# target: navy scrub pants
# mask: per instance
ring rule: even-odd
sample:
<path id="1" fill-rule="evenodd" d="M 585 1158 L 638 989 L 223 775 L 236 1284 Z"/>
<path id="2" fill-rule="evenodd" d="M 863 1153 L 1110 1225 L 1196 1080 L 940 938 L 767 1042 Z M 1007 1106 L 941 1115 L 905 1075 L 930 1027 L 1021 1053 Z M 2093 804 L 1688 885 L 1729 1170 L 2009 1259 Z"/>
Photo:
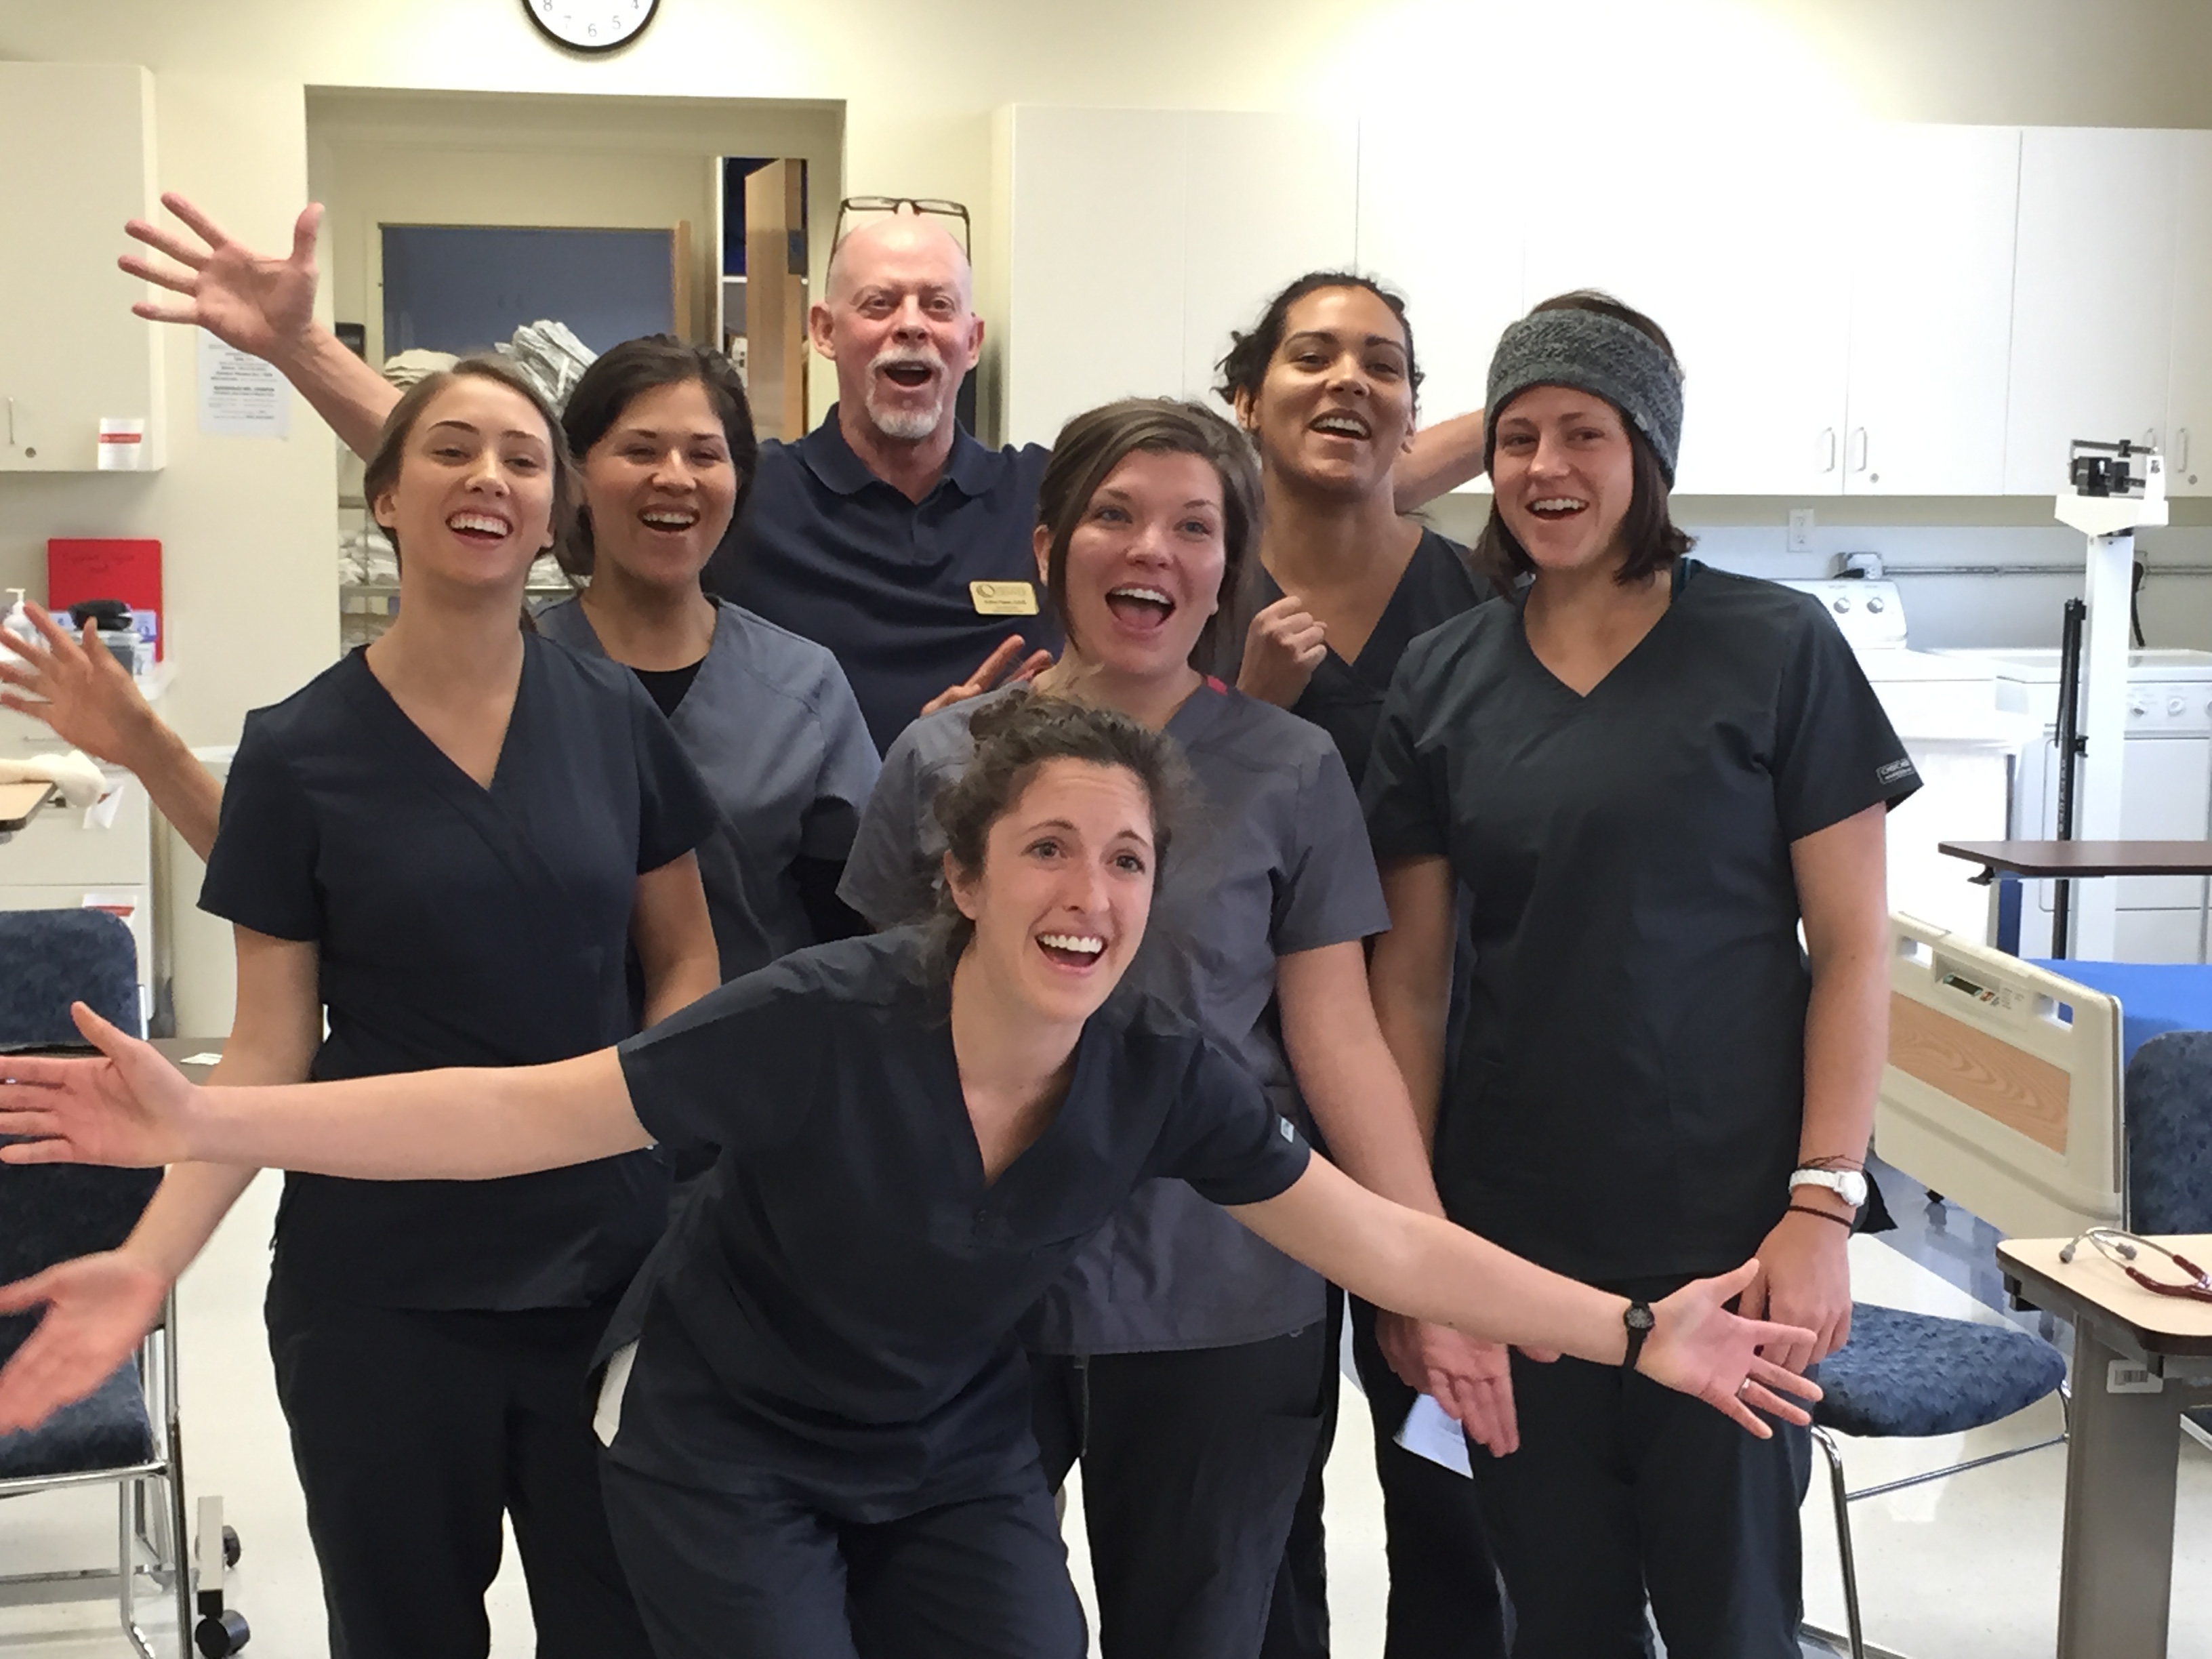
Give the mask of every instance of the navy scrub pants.
<path id="1" fill-rule="evenodd" d="M 324 1587 L 332 1659 L 483 1659 L 490 1644 L 483 1595 L 500 1568 L 503 1513 L 513 1520 L 537 1629 L 538 1659 L 649 1659 L 650 1650 L 608 1534 L 585 1387 L 587 1365 L 611 1310 L 606 1307 L 485 1312 L 393 1310 L 348 1303 L 288 1285 L 279 1272 L 265 1309 L 279 1399 L 286 1416 Z"/>
<path id="2" fill-rule="evenodd" d="M 995 1492 L 874 1524 L 841 1520 L 801 1494 L 730 1493 L 669 1483 L 609 1458 L 602 1461 L 608 1516 L 658 1659 L 1084 1659 L 1087 1635 L 1069 1575 L 1051 1498 L 1034 1463 Z"/>
<path id="3" fill-rule="evenodd" d="M 1480 1498 L 1517 1621 L 1513 1659 L 1647 1659 L 1646 1594 L 1670 1659 L 1799 1659 L 1802 1569 L 1798 1510 L 1811 1470 L 1808 1431 L 1776 1423 L 1773 1438 L 1759 1440 L 1709 1407 L 1638 1375 L 1571 1358 L 1541 1365 L 1515 1353 L 1511 1360 L 1522 1448 L 1502 1460 L 1470 1449 Z"/>
<path id="4" fill-rule="evenodd" d="M 1075 1357 L 1031 1355 L 1034 1424 L 1048 1482 L 1056 1488 L 1079 1456 L 1104 1659 L 1255 1659 L 1261 1649 L 1294 1510 L 1319 1437 L 1325 1382 L 1334 1382 L 1334 1356 L 1325 1321 L 1280 1338 L 1220 1348 Z"/>
<path id="5" fill-rule="evenodd" d="M 1393 1372 L 1377 1345 L 1376 1308 L 1331 1287 L 1332 1316 L 1348 1300 L 1354 1360 L 1370 1415 L 1376 1472 L 1383 1501 L 1389 1584 L 1382 1659 L 1506 1659 L 1510 1628 L 1499 1577 L 1486 1534 L 1474 1482 L 1398 1445 L 1394 1437 L 1419 1396 Z M 1322 1438 L 1298 1505 L 1261 1659 L 1327 1659 L 1330 1650 L 1324 1548 L 1322 1472 L 1334 1434 L 1337 1388 L 1330 1386 Z"/>

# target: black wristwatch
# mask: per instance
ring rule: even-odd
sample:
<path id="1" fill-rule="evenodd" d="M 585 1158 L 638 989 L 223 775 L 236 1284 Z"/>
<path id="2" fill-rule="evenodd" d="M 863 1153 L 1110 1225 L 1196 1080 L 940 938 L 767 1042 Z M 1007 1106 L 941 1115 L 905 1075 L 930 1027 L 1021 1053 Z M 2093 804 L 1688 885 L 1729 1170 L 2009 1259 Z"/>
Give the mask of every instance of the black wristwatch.
<path id="1" fill-rule="evenodd" d="M 1641 1351 L 1656 1322 L 1654 1313 L 1647 1301 L 1633 1300 L 1623 1314 L 1623 1322 L 1626 1331 L 1626 1345 L 1621 1367 L 1626 1370 L 1634 1370 Z"/>

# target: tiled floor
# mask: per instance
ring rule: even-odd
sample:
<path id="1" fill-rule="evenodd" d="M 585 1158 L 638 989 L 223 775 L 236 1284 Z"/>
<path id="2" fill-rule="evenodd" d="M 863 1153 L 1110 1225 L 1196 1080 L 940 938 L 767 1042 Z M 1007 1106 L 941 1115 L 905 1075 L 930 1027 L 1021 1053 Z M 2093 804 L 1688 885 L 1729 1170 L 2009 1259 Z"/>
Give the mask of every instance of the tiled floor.
<path id="1" fill-rule="evenodd" d="M 221 1492 L 246 1547 L 229 1592 L 255 1627 L 248 1659 L 325 1659 L 327 1649 L 316 1581 L 273 1394 L 259 1309 L 276 1182 L 264 1177 L 185 1281 L 183 1300 L 185 1421 L 194 1492 Z M 1852 1507 L 1869 1639 L 1916 1659 L 2022 1659 L 2053 1650 L 2063 1452 L 2054 1448 Z M 1948 1206 L 1936 1212 L 1900 1178 L 1888 1185 L 1899 1232 L 1853 1242 L 1856 1291 L 1862 1299 L 1962 1317 L 1996 1320 L 1994 1270 L 1986 1270 L 1988 1232 Z M 1344 1659 L 1378 1659 L 1384 1598 L 1379 1497 L 1364 1448 L 1364 1401 L 1347 1388 L 1328 1505 L 1337 1653 Z M 99 1564 L 112 1547 L 112 1499 L 95 1492 L 0 1501 L 0 1572 Z M 2211 1659 L 2212 1452 L 2182 1443 L 2172 1652 L 2175 1659 Z M 0 1659 L 126 1659 L 110 1603 L 0 1607 Z M 2007 1425 L 1945 1441 L 1846 1444 L 1850 1482 L 1859 1487 L 2051 1435 L 2057 1425 L 2057 1402 L 2049 1401 Z M 1808 1611 L 1828 1628 L 1842 1628 L 1832 1518 L 1819 1480 L 1805 1510 Z M 512 1552 L 492 1596 L 495 1659 L 527 1659 L 532 1646 L 529 1612 Z M 1067 1528 L 1079 1583 L 1085 1577 L 1078 1489 Z M 173 1626 L 155 1610 L 147 1625 L 164 1656 L 175 1651 Z"/>

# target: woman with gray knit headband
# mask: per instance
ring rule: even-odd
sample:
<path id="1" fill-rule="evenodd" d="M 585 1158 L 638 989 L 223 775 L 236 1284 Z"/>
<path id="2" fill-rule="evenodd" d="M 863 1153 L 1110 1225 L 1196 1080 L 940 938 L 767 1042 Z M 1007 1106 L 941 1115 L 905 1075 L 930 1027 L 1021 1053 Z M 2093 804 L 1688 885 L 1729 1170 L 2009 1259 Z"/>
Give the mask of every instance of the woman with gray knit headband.
<path id="1" fill-rule="evenodd" d="M 1817 1340 L 1773 1357 L 1802 1370 L 1846 1340 L 1851 1307 L 1846 1255 L 1886 1041 L 1884 816 L 1919 780 L 1839 633 L 1811 599 L 1698 563 L 1668 510 L 1683 416 L 1683 376 L 1659 327 L 1615 300 L 1583 292 L 1546 301 L 1503 335 L 1489 372 L 1486 443 L 1495 501 L 1477 556 L 1517 590 L 1417 640 L 1394 678 L 1362 794 L 1394 926 L 1376 944 L 1370 975 L 1380 1024 L 1419 1108 L 1434 1112 L 1437 1185 L 1451 1218 L 1564 1273 L 1641 1300 L 1751 1254 L 1763 1264 L 1745 1308 L 1814 1330 Z M 1482 1506 L 1516 1615 L 1516 1659 L 1620 1659 L 1646 1654 L 1646 1597 L 1673 1659 L 1796 1659 L 1801 1607 L 1797 1507 L 1809 1469 L 1804 1432 L 1727 1438 L 1618 1369 L 1516 1352 L 1510 1364 L 1520 1449 L 1471 1454 Z M 1450 1076 L 1443 1063 L 1455 879 L 1472 890 L 1475 965 Z"/>

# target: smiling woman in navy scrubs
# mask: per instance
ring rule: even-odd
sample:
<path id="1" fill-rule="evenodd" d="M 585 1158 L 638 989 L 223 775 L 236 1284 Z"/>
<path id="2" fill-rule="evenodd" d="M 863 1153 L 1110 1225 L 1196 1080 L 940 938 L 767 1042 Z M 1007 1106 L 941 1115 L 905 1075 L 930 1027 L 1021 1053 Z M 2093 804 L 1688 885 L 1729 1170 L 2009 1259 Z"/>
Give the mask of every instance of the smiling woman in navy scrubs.
<path id="1" fill-rule="evenodd" d="M 1159 897 L 1153 938 L 1135 970 L 1139 981 L 1243 1061 L 1288 1119 L 1317 1124 L 1346 1170 L 1375 1191 L 1422 1209 L 1437 1205 L 1413 1116 L 1368 1003 L 1362 940 L 1387 922 L 1354 793 L 1335 747 L 1321 729 L 1200 673 L 1224 595 L 1233 593 L 1258 529 L 1259 483 L 1249 444 L 1219 416 L 1192 404 L 1139 398 L 1079 415 L 1061 431 L 1040 489 L 1035 554 L 1069 643 L 1036 691 L 1101 703 L 1166 732 L 1187 753 L 1203 803 Z M 1336 1363 L 1322 1280 L 1171 1182 L 1146 1187 L 1044 1301 L 1028 1328 L 1046 1473 L 1056 1484 L 1079 1456 L 1108 1659 L 1248 1659 L 1259 1652 L 1293 1510 L 1316 1448 Z M 856 839 L 842 891 L 854 908 L 884 927 L 927 909 L 941 844 L 930 801 L 969 762 L 970 718 L 1016 690 L 958 704 L 915 723 L 894 744 Z"/>
<path id="2" fill-rule="evenodd" d="M 1476 606 L 1492 590 L 1471 571 L 1465 549 L 1399 512 L 1391 476 L 1413 426 L 1419 372 L 1404 301 L 1365 276 L 1319 270 L 1286 285 L 1223 360 L 1218 394 L 1232 405 L 1260 456 L 1265 503 L 1264 526 L 1224 638 L 1218 671 L 1248 696 L 1283 706 L 1329 733 L 1355 788 L 1362 780 L 1386 693 L 1401 657 L 1415 637 Z M 1394 1318 L 1356 1301 L 1351 1309 L 1354 1355 L 1369 1404 L 1390 1568 L 1384 1659 L 1501 1659 L 1506 1649 L 1501 1598 L 1469 1480 L 1397 1445 L 1395 1437 L 1420 1391 L 1433 1394 L 1481 1441 L 1506 1450 L 1513 1427 L 1504 1350 Z M 1322 1528 L 1322 1474 L 1334 1435 L 1336 1386 L 1330 1375 L 1323 1428 L 1274 1594 L 1263 1659 L 1325 1659 L 1330 1646 Z M 1385 1343 L 1417 1387 L 1401 1379 L 1382 1353 Z"/>
<path id="3" fill-rule="evenodd" d="M 976 721 L 977 756 L 939 805 L 949 900 L 938 924 L 815 947 L 721 988 L 641 1038 L 560 1064 L 248 1090 L 194 1088 L 145 1046 L 82 1016 L 112 1060 L 8 1062 L 27 1086 L 0 1085 L 0 1133 L 34 1138 L 0 1152 L 9 1161 L 274 1163 L 351 1178 L 489 1181 L 623 1156 L 672 1134 L 725 1149 L 632 1294 L 644 1331 L 610 1366 L 599 1405 L 610 1517 L 659 1659 L 1080 1659 L 1085 1638 L 1035 1442 L 1015 1321 L 1144 1182 L 1193 1188 L 1277 1246 L 1382 1303 L 1505 1339 L 1541 1343 L 1687 1389 L 1752 1434 L 1766 1431 L 1753 1409 L 1791 1412 L 1765 1382 L 1818 1392 L 1755 1356 L 1754 1345 L 1804 1335 L 1723 1312 L 1750 1266 L 1647 1309 L 1537 1271 L 1438 1219 L 1389 1205 L 1317 1158 L 1239 1063 L 1122 978 L 1141 945 L 1177 793 L 1173 744 L 1119 715 L 1041 697 L 995 707 Z M 0 1427 L 20 1409 L 0 1375 Z"/>
<path id="4" fill-rule="evenodd" d="M 1817 1333 L 1774 1356 L 1800 1370 L 1845 1340 L 1851 1306 L 1845 1244 L 1887 1040 L 1884 815 L 1918 780 L 1846 644 L 1816 603 L 1789 590 L 1697 564 L 1667 512 L 1683 410 L 1679 368 L 1655 324 L 1602 295 L 1548 301 L 1502 337 L 1486 399 L 1495 506 L 1481 551 L 1528 586 L 1416 641 L 1393 681 L 1364 793 L 1393 920 L 1371 965 L 1378 1014 L 1417 1100 L 1437 1101 L 1437 1180 L 1452 1218 L 1585 1283 L 1647 1295 L 1755 1253 L 1764 1270 L 1744 1304 Z M 1516 1659 L 1620 1659 L 1645 1653 L 1645 1597 L 1677 1659 L 1796 1659 L 1805 1437 L 1722 1438 L 1636 1378 L 1571 1360 L 1537 1365 L 1516 1354 L 1511 1371 L 1520 1449 L 1474 1456 L 1484 1510 L 1516 1615 Z M 1450 1077 L 1443 1076 L 1454 878 L 1472 890 L 1474 957 L 1468 1009 Z"/>
<path id="5" fill-rule="evenodd" d="M 720 980 L 693 849 L 713 821 L 702 786 L 659 713 L 628 672 L 582 659 L 518 627 L 528 565 L 564 528 L 568 466 L 550 412 L 512 369 L 491 361 L 424 380 L 399 401 L 366 473 L 366 495 L 400 552 L 402 606 L 392 629 L 280 704 L 250 714 L 229 777 L 200 902 L 236 925 L 238 1015 L 216 1079 L 228 1085 L 554 1061 L 615 1042 L 635 1030 L 624 972 L 627 948 L 641 962 L 648 1022 L 683 1006 Z M 500 1565 L 502 1511 L 514 1519 L 543 1655 L 643 1659 L 647 1646 L 608 1538 L 584 1395 L 587 1362 L 613 1307 L 664 1226 L 669 1176 L 653 1154 L 635 1151 L 473 1187 L 430 1181 L 388 1185 L 298 1172 L 286 1176 L 267 1310 L 272 1352 L 337 1651 L 350 1659 L 482 1659 L 489 1641 L 483 1596 Z M 69 1364 L 46 1384 L 64 1392 L 112 1370 L 254 1172 L 189 1162 L 173 1169 L 125 1246 L 63 1271 L 40 1333 Z"/>

